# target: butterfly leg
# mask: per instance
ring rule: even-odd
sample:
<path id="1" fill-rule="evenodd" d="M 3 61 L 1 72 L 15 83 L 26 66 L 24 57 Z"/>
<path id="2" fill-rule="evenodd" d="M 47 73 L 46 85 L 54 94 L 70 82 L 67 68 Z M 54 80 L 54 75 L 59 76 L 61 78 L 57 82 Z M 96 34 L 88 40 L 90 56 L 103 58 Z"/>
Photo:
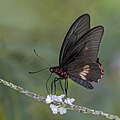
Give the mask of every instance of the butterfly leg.
<path id="1" fill-rule="evenodd" d="M 54 90 L 54 94 L 56 94 L 56 82 L 60 80 L 61 82 L 61 78 L 59 78 L 55 77 L 51 84 L 51 95 L 53 92 L 53 88 Z M 61 83 L 61 85 L 62 85 L 62 84 Z"/>
<path id="2" fill-rule="evenodd" d="M 64 90 L 62 85 L 61 80 L 59 80 L 60 86 L 62 90 L 62 91 L 64 95 Z"/>
<path id="3" fill-rule="evenodd" d="M 65 94 L 67 98 L 68 85 L 68 79 L 65 79 Z"/>
<path id="4" fill-rule="evenodd" d="M 56 92 L 56 82 L 57 78 L 55 77 L 51 84 L 51 94 L 53 94 L 53 88 L 54 90 L 54 95 Z"/>
<path id="5" fill-rule="evenodd" d="M 64 91 L 61 81 L 63 78 L 59 78 L 55 77 L 51 84 L 51 95 L 53 92 L 53 88 L 54 90 L 54 94 L 56 94 L 56 82 L 59 81 L 60 86 L 64 94 Z"/>
<path id="6" fill-rule="evenodd" d="M 52 75 L 52 73 L 51 73 L 46 82 L 46 89 L 48 93 L 49 94 L 50 94 L 48 88 L 48 82 L 50 79 Z"/>
<path id="7" fill-rule="evenodd" d="M 65 79 L 65 82 L 64 87 L 66 88 L 63 88 L 61 81 L 63 78 L 59 78 L 59 80 L 60 86 L 63 92 L 64 95 L 64 92 L 67 98 L 67 96 L 68 84 L 68 79 Z"/>

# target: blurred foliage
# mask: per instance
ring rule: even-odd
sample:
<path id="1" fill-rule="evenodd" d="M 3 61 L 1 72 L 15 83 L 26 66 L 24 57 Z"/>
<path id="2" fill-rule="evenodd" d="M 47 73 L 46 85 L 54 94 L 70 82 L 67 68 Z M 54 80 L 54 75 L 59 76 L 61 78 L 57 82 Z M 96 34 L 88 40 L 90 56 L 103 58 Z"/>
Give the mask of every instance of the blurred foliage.
<path id="1" fill-rule="evenodd" d="M 69 96 L 76 98 L 76 103 L 85 106 L 95 109 L 102 110 L 106 112 L 115 114 L 120 116 L 120 58 L 120 13 L 120 0 L 74 0 L 33 0 L 0 0 L 0 78 L 4 79 L 22 87 L 28 89 L 37 93 L 38 94 L 46 96 L 47 94 L 45 86 L 46 81 L 49 75 L 48 70 L 40 72 L 42 73 L 31 75 L 27 73 L 30 71 L 35 71 L 48 66 L 49 63 L 52 66 L 57 65 L 59 51 L 61 44 L 68 29 L 75 19 L 79 16 L 84 13 L 89 13 L 91 17 L 91 22 L 92 26 L 101 25 L 105 26 L 105 31 L 104 35 L 100 49 L 99 55 L 102 62 L 105 73 L 104 78 L 98 83 L 100 84 L 95 84 L 95 89 L 91 91 L 84 88 L 76 84 L 72 81 L 69 81 Z M 49 106 L 42 103 L 36 101 L 6 87 L 7 86 L 0 85 L 0 120 L 51 120 L 68 120 L 66 119 L 73 120 L 93 120 L 95 119 L 100 120 L 104 120 L 104 118 L 94 116 L 90 115 L 86 115 L 70 111 L 66 114 L 62 116 L 60 115 L 53 115 L 49 108 Z M 34 47 L 39 55 L 47 61 L 47 63 L 37 57 L 33 52 Z"/>

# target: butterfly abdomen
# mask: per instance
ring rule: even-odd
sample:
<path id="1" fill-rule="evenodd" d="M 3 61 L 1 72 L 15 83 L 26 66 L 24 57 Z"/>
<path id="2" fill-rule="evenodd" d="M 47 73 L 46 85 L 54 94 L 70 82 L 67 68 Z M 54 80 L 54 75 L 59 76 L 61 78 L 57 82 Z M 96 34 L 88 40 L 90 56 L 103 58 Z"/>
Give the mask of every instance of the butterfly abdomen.
<path id="1" fill-rule="evenodd" d="M 93 89 L 94 88 L 91 83 L 90 84 L 87 80 L 83 80 L 77 77 L 71 76 L 70 77 L 71 79 L 77 83 L 83 86 L 88 89 Z"/>

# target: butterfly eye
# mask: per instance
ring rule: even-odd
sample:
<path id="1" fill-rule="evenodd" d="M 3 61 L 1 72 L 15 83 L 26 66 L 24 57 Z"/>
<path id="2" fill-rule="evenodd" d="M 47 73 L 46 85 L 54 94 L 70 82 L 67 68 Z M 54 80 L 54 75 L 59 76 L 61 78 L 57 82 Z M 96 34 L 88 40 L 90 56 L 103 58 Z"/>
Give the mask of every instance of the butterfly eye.
<path id="1" fill-rule="evenodd" d="M 50 72 L 54 72 L 53 68 L 50 68 L 49 70 Z"/>

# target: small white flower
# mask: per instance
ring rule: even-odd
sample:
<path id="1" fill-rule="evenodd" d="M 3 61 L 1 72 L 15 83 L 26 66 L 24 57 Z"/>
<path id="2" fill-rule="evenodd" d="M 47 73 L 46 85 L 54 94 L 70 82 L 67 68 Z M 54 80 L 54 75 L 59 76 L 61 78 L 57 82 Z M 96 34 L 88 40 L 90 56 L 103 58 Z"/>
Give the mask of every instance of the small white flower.
<path id="1" fill-rule="evenodd" d="M 53 95 L 49 94 L 51 95 L 47 95 L 46 102 L 48 104 L 54 101 L 54 99 L 56 96 L 57 95 Z"/>
<path id="2" fill-rule="evenodd" d="M 58 102 L 62 102 L 63 100 L 62 99 L 66 96 L 63 94 L 59 96 L 55 96 L 54 99 L 54 101 Z"/>
<path id="3" fill-rule="evenodd" d="M 72 103 L 76 100 L 73 98 L 67 98 L 63 101 L 67 104 L 72 105 Z"/>
<path id="4" fill-rule="evenodd" d="M 57 106 L 53 104 L 51 104 L 50 107 L 53 113 L 53 114 L 57 114 L 58 112 L 58 106 Z"/>
<path id="5" fill-rule="evenodd" d="M 59 109 L 58 107 L 58 112 L 61 114 L 65 114 L 67 111 L 67 109 L 62 107 L 60 107 Z"/>
<path id="6" fill-rule="evenodd" d="M 62 102 L 63 100 L 62 99 L 66 96 L 63 94 L 59 96 L 53 95 L 49 94 L 51 95 L 47 95 L 46 102 L 47 104 L 51 103 L 55 101 L 58 102 Z"/>

